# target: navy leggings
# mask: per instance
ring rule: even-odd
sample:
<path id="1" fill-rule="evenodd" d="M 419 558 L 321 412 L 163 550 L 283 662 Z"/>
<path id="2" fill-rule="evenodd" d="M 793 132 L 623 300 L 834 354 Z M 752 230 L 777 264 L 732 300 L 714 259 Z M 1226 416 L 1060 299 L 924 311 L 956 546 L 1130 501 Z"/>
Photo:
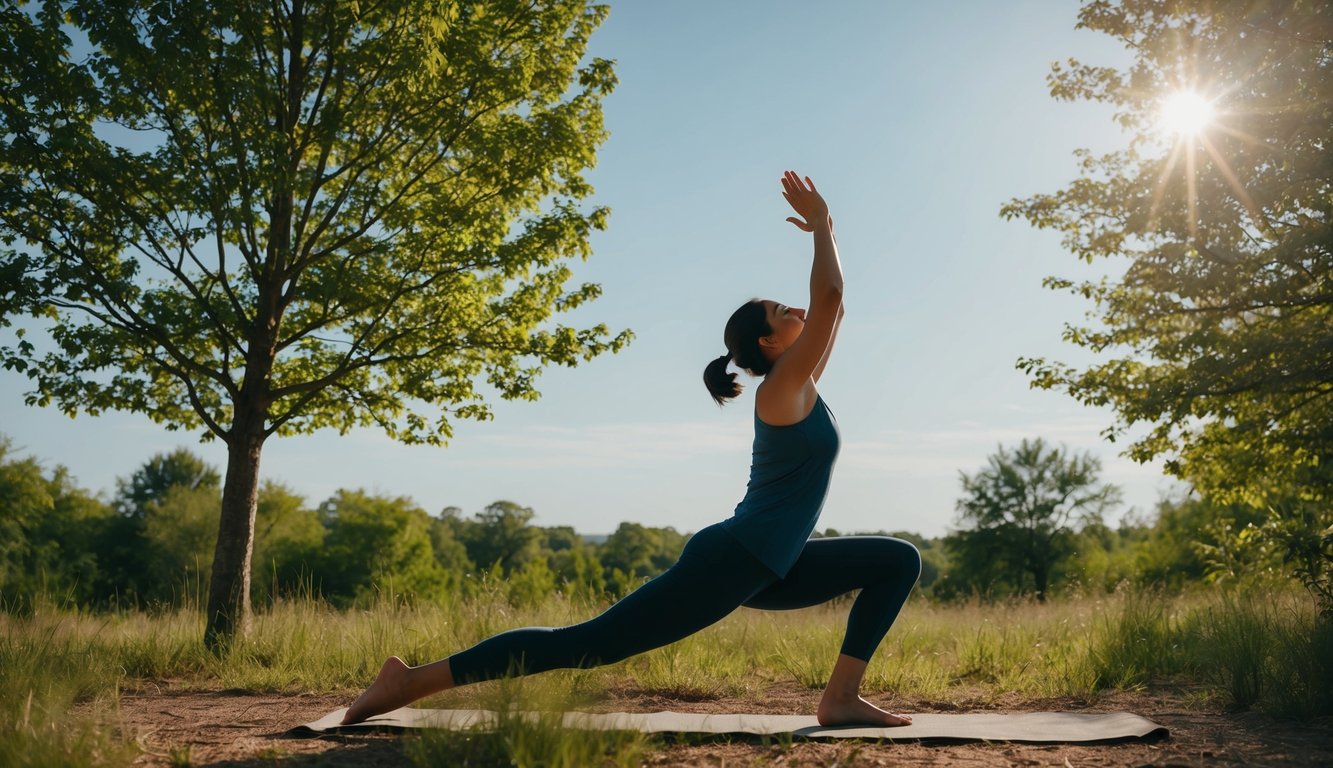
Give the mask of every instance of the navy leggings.
<path id="1" fill-rule="evenodd" d="M 856 589 L 861 589 L 851 608 L 841 653 L 867 661 L 892 624 L 920 574 L 921 556 L 911 543 L 885 536 L 860 536 L 810 539 L 787 576 L 779 579 L 724 529 L 714 524 L 693 535 L 674 565 L 597 616 L 582 623 L 558 628 L 530 627 L 503 632 L 449 658 L 451 674 L 458 684 L 560 668 L 591 667 L 610 663 L 675 642 L 717 622 L 741 606 L 767 610 L 795 609 L 816 605 Z"/>

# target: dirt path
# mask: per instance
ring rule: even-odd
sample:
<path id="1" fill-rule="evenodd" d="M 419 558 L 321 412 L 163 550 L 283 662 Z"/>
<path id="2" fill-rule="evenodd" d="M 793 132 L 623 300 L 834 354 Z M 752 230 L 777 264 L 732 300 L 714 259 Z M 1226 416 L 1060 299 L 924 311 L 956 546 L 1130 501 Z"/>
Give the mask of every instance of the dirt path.
<path id="1" fill-rule="evenodd" d="M 666 746 L 654 751 L 646 764 L 656 767 L 678 766 L 819 765 L 858 766 L 916 765 L 931 766 L 1333 766 L 1333 722 L 1290 723 L 1255 714 L 1234 714 L 1191 708 L 1181 696 L 1119 693 L 1089 701 L 1068 699 L 980 701 L 942 707 L 928 702 L 896 702 L 894 707 L 903 711 L 1134 711 L 1170 728 L 1170 738 L 1153 742 L 1090 746 L 995 744 L 945 745 L 799 742 L 787 747 L 740 741 Z M 405 763 L 400 738 L 380 735 L 295 739 L 284 736 L 287 729 L 347 704 L 347 695 L 275 695 L 230 691 L 142 692 L 121 695 L 120 720 L 145 751 L 135 765 L 254 766 L 398 766 Z M 817 693 L 794 686 L 772 686 L 762 698 L 685 701 L 663 693 L 634 689 L 613 690 L 595 709 L 604 711 L 813 712 Z"/>

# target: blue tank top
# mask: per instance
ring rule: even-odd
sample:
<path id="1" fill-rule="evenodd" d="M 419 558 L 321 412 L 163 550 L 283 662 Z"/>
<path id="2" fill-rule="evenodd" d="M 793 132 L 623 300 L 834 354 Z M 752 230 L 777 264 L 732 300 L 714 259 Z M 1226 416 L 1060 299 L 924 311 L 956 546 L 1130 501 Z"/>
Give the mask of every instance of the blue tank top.
<path id="1" fill-rule="evenodd" d="M 840 438 L 835 419 L 820 396 L 805 419 L 792 425 L 774 426 L 762 422 L 756 413 L 751 473 L 746 495 L 736 508 L 734 516 L 720 524 L 777 576 L 784 577 L 798 558 L 816 523 L 826 496 L 833 467 L 840 446 Z"/>

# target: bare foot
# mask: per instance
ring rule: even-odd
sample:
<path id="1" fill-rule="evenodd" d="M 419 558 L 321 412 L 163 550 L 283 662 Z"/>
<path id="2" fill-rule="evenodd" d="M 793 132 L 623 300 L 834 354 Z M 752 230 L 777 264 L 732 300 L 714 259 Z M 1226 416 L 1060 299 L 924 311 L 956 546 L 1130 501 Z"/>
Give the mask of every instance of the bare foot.
<path id="1" fill-rule="evenodd" d="M 870 726 L 893 727 L 910 725 L 912 720 L 911 716 L 890 713 L 872 704 L 859 696 L 852 698 L 834 698 L 826 696 L 821 701 L 817 710 L 817 721 L 823 726 L 866 725 Z"/>
<path id="2" fill-rule="evenodd" d="M 408 667 L 405 662 L 395 655 L 387 659 L 370 687 L 359 696 L 350 707 L 340 724 L 351 724 L 360 722 L 370 717 L 397 709 L 408 704 L 413 700 L 407 690 Z"/>

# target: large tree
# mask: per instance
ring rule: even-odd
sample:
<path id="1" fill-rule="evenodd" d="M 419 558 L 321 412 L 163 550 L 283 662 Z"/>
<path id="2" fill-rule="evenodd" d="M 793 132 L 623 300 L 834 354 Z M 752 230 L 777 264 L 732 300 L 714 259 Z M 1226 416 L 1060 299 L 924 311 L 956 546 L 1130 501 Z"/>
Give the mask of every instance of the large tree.
<path id="1" fill-rule="evenodd" d="M 31 313 L 0 351 L 0 361 L 36 382 L 28 402 L 95 414 L 112 408 L 139 412 L 173 428 L 199 429 L 228 448 L 219 531 L 207 606 L 206 638 L 212 645 L 245 631 L 249 618 L 249 577 L 261 451 L 270 436 L 373 425 L 406 442 L 440 443 L 449 437 L 451 418 L 487 418 L 481 378 L 503 398 L 536 398 L 535 377 L 546 364 L 572 365 L 627 343 L 628 334 L 555 325 L 551 317 L 599 295 L 596 284 L 569 286 L 569 259 L 588 256 L 590 231 L 605 226 L 607 210 L 579 205 L 592 192 L 584 177 L 604 136 L 600 101 L 615 83 L 610 61 L 584 58 L 588 38 L 606 11 L 583 0 L 490 0 L 462 3 L 199 0 L 52 0 L 35 9 L 8 3 L 0 11 L 0 317 Z M 48 332 L 53 344 L 34 344 L 23 333 Z"/>
<path id="2" fill-rule="evenodd" d="M 969 570 L 987 577 L 1005 577 L 1017 591 L 1027 591 L 1026 576 L 1031 576 L 1031 587 L 1038 600 L 1044 601 L 1050 586 L 1050 576 L 1062 560 L 1074 553 L 1075 534 L 1083 524 L 1101 521 L 1103 513 L 1121 500 L 1117 486 L 1099 482 L 1100 462 L 1089 454 L 1071 454 L 1067 448 L 1048 447 L 1040 437 L 1010 449 L 1001 446 L 988 459 L 988 466 L 974 474 L 959 473 L 964 495 L 957 501 L 961 529 L 945 541 L 954 554 L 959 577 Z"/>
<path id="3" fill-rule="evenodd" d="M 1084 261 L 1115 260 L 1104 280 L 1047 279 L 1048 286 L 1080 294 L 1094 303 L 1093 323 L 1066 326 L 1065 340 L 1098 354 L 1098 361 L 1081 368 L 1039 358 L 1020 360 L 1036 386 L 1060 389 L 1089 404 L 1110 406 L 1117 416 L 1107 435 L 1118 438 L 1135 424 L 1148 427 L 1127 449 L 1139 461 L 1165 456 L 1167 468 L 1217 500 L 1266 505 L 1292 499 L 1327 509 L 1333 478 L 1333 133 L 1333 5 L 1324 0 L 1194 0 L 1095 0 L 1081 8 L 1079 26 L 1113 36 L 1130 50 L 1130 64 L 1123 69 L 1078 63 L 1056 64 L 1049 79 L 1053 97 L 1107 102 L 1129 135 L 1126 148 L 1101 156 L 1080 152 L 1080 177 L 1062 191 L 1011 201 L 1001 212 L 1062 233 L 1065 246 Z M 1172 132 L 1162 118 L 1165 106 L 1191 105 L 1210 110 Z"/>

